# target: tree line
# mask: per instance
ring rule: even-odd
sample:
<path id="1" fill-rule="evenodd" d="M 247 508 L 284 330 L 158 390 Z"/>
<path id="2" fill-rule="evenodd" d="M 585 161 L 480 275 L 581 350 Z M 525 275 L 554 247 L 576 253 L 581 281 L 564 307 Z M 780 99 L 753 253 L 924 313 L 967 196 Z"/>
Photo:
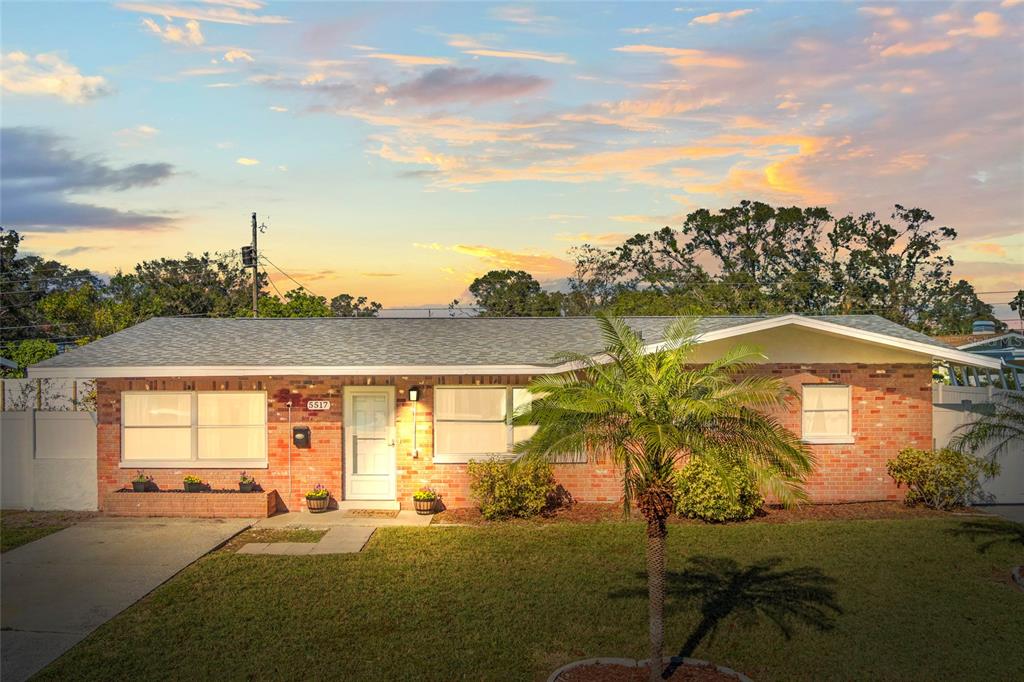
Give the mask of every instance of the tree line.
<path id="1" fill-rule="evenodd" d="M 573 249 L 574 269 L 565 291 L 544 291 L 537 280 L 524 271 L 496 270 L 476 279 L 468 288 L 484 316 L 589 315 L 602 310 L 618 316 L 639 315 L 847 314 L 875 314 L 931 335 L 969 333 L 975 319 L 992 319 L 1002 329 L 990 305 L 980 300 L 971 283 L 952 278 L 953 258 L 939 252 L 958 235 L 953 228 L 933 226 L 934 217 L 926 210 L 897 205 L 887 221 L 872 213 L 834 217 L 825 207 L 775 207 L 759 202 L 743 201 L 739 205 L 714 212 L 702 208 L 689 214 L 678 229 L 666 227 L 651 233 L 638 233 L 615 248 L 604 249 L 588 244 Z"/>
<path id="2" fill-rule="evenodd" d="M 973 320 L 988 319 L 1005 328 L 967 280 L 952 278 L 953 259 L 940 251 L 958 235 L 953 228 L 933 225 L 934 217 L 926 210 L 897 205 L 887 220 L 872 213 L 834 217 L 825 207 L 776 207 L 760 202 L 746 201 L 714 212 L 702 208 L 687 215 L 680 226 L 634 235 L 617 247 L 604 249 L 587 243 L 571 250 L 575 268 L 563 291 L 546 291 L 529 272 L 497 269 L 475 279 L 467 289 L 482 316 L 536 316 L 591 315 L 603 310 L 614 315 L 726 315 L 795 313 L 808 314 L 875 314 L 932 335 L 970 333 Z M 144 261 L 105 280 L 87 269 L 76 269 L 58 261 L 19 252 L 22 238 L 16 231 L 0 228 L 0 353 L 24 366 L 56 354 L 59 344 L 86 343 L 156 316 L 241 317 L 251 315 L 252 274 L 235 251 Z M 281 294 L 263 271 L 257 273 L 258 312 L 261 317 L 373 317 L 381 310 L 381 303 L 344 293 L 327 300 L 299 286 Z M 1024 318 L 1024 290 L 1010 304 Z"/>
<path id="3" fill-rule="evenodd" d="M 119 271 L 106 281 L 88 269 L 75 269 L 61 262 L 21 251 L 22 236 L 13 230 L 0 229 L 0 355 L 17 362 L 22 369 L 11 373 L 20 374 L 25 366 L 57 354 L 60 344 L 84 344 L 156 316 L 207 317 L 242 317 L 252 315 L 252 269 L 243 266 L 238 252 L 189 254 L 182 258 L 164 258 L 140 262 L 129 272 Z M 270 281 L 264 271 L 257 274 L 257 307 L 260 317 L 357 317 L 376 316 L 382 305 L 363 296 L 340 294 L 331 299 L 313 294 L 300 286 L 279 296 L 269 292 Z"/>

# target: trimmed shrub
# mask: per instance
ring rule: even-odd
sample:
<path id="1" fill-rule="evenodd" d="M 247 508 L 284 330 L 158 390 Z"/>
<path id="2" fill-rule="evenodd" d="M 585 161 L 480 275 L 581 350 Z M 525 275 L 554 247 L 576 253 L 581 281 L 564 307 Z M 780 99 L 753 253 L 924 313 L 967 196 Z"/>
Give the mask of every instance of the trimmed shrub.
<path id="1" fill-rule="evenodd" d="M 965 506 L 983 497 L 980 482 L 981 476 L 990 477 L 998 475 L 999 467 L 997 463 L 949 448 L 944 448 L 937 451 L 905 448 L 894 458 L 887 463 L 887 471 L 897 484 L 908 488 L 905 500 L 906 505 L 922 504 L 931 508 L 947 510 Z"/>
<path id="2" fill-rule="evenodd" d="M 693 458 L 677 472 L 675 489 L 676 509 L 680 515 L 712 522 L 735 521 L 749 519 L 759 511 L 764 503 L 753 476 L 746 468 L 740 465 L 733 466 L 726 475 L 731 485 L 731 490 L 721 472 L 700 458 Z"/>
<path id="3" fill-rule="evenodd" d="M 471 492 L 479 502 L 482 516 L 489 520 L 530 517 L 543 512 L 549 505 L 549 498 L 555 497 L 557 488 L 551 464 L 532 458 L 518 461 L 470 461 L 468 467 Z"/>

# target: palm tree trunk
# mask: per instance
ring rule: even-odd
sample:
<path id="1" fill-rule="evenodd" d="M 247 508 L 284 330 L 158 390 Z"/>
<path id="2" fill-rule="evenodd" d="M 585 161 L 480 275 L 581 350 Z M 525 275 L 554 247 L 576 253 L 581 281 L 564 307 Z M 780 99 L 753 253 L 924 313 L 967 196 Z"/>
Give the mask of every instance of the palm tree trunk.
<path id="1" fill-rule="evenodd" d="M 666 544 L 667 530 L 664 518 L 649 517 L 647 521 L 647 545 L 646 550 L 649 603 L 649 629 L 650 645 L 649 656 L 650 660 L 649 675 L 650 682 L 657 682 L 661 676 L 661 665 L 664 641 L 664 607 L 666 591 Z"/>

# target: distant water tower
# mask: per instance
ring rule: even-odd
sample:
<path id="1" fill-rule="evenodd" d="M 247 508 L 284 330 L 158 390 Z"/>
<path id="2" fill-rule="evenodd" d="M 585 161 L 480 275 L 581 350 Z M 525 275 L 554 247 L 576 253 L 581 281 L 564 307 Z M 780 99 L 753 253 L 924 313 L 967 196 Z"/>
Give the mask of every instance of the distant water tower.
<path id="1" fill-rule="evenodd" d="M 990 335 L 995 333 L 995 322 L 988 320 L 977 320 L 973 322 L 972 329 L 972 334 L 977 335 Z"/>

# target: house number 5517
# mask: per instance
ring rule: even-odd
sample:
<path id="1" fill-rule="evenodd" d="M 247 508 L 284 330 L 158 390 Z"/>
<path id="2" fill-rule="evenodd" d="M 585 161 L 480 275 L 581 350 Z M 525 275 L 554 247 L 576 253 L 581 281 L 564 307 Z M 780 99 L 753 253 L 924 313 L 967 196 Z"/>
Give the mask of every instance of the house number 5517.
<path id="1" fill-rule="evenodd" d="M 311 400 L 307 402 L 307 409 L 312 410 L 329 410 L 331 405 L 330 401 L 326 400 Z"/>

